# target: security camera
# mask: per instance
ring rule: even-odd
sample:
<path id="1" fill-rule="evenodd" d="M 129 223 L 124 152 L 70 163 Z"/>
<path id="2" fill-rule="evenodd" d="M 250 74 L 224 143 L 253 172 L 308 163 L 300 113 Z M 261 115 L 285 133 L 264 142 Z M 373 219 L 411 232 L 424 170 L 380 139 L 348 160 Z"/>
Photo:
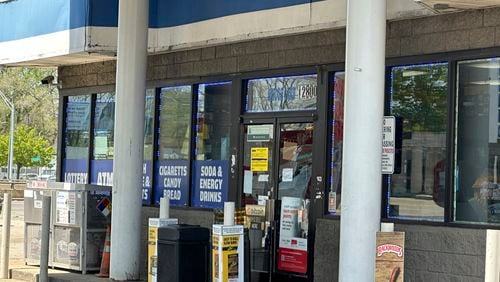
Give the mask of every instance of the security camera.
<path id="1" fill-rule="evenodd" d="M 50 75 L 44 78 L 40 81 L 42 85 L 43 84 L 45 85 L 52 84 L 53 84 L 54 78 L 54 76 Z"/>

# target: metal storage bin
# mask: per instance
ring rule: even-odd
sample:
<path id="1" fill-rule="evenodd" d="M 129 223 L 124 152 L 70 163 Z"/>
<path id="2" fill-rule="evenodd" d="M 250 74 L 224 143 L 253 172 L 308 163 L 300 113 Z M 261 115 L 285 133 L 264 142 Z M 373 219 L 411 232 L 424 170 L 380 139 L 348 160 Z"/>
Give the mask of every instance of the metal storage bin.
<path id="1" fill-rule="evenodd" d="M 51 210 L 49 266 L 84 272 L 91 271 L 99 271 L 105 238 L 107 225 L 110 221 L 111 187 L 107 186 L 53 182 L 32 181 L 28 183 L 25 191 L 24 210 L 25 217 L 24 244 L 25 253 L 24 257 L 26 265 L 39 265 L 40 252 L 42 197 L 44 193 L 49 193 L 52 197 Z"/>

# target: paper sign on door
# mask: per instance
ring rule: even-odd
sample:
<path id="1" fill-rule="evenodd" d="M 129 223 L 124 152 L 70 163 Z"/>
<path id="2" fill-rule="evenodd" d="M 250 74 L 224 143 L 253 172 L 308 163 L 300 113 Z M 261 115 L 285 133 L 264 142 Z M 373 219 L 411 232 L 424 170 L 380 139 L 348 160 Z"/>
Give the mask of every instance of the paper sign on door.
<path id="1" fill-rule="evenodd" d="M 255 148 L 251 148 L 251 171 L 260 171 L 264 172 L 268 171 L 268 161 L 269 149 L 266 147 L 253 147 Z"/>

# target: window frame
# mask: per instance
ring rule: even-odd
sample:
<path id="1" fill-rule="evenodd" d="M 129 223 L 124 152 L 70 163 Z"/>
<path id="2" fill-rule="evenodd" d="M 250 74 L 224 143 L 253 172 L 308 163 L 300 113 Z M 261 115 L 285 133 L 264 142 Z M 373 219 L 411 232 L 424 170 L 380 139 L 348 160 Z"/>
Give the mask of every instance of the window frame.
<path id="1" fill-rule="evenodd" d="M 87 181 L 85 184 L 89 184 L 90 178 L 91 144 L 93 136 L 93 122 L 92 118 L 94 114 L 93 105 L 94 101 L 93 94 L 77 94 L 73 95 L 61 95 L 59 99 L 59 112 L 63 114 L 59 115 L 58 122 L 61 126 L 59 126 L 58 132 L 58 136 L 60 136 L 57 141 L 58 148 L 60 148 L 57 153 L 56 168 L 56 181 L 64 181 L 64 175 L 63 164 L 66 159 L 66 142 L 65 144 L 66 136 L 67 107 L 69 101 L 69 97 L 88 96 L 90 101 L 89 102 L 90 111 L 89 112 L 89 124 L 88 129 L 89 139 L 87 149 L 86 167 L 87 177 Z"/>
<path id="2" fill-rule="evenodd" d="M 482 59 L 494 57 L 500 57 L 500 47 L 493 47 L 495 48 L 480 49 L 450 52 L 436 53 L 424 55 L 392 58 L 387 58 L 386 62 L 385 104 L 384 115 L 388 114 L 388 110 L 390 106 L 390 88 L 390 68 L 395 66 L 437 62 L 448 62 L 448 90 L 447 99 L 448 105 L 447 122 L 446 145 L 446 156 L 447 158 L 445 174 L 445 190 L 444 221 L 440 222 L 424 220 L 417 220 L 390 218 L 387 215 L 386 204 L 387 206 L 387 186 L 382 182 L 382 208 L 381 221 L 402 224 L 454 227 L 464 228 L 485 229 L 500 229 L 500 224 L 464 222 L 458 222 L 454 220 L 454 211 L 455 183 L 453 178 L 455 167 L 454 161 L 456 152 L 454 143 L 456 139 L 456 121 L 459 113 L 456 107 L 458 96 L 458 74 L 457 70 L 458 62 L 466 60 Z"/>
<path id="3" fill-rule="evenodd" d="M 465 55 L 455 60 L 454 69 L 454 75 L 453 79 L 454 86 L 452 95 L 454 100 L 453 127 L 454 132 L 453 139 L 450 146 L 453 151 L 452 159 L 453 165 L 453 170 L 450 171 L 450 178 L 453 182 L 455 179 L 455 174 L 456 162 L 458 155 L 457 149 L 458 145 L 458 141 L 459 113 L 460 115 L 458 104 L 460 95 L 459 90 L 460 77 L 459 76 L 459 63 L 466 63 L 478 60 L 484 60 L 494 58 L 498 58 L 500 61 L 500 47 L 483 50 L 477 54 Z M 450 186 L 450 199 L 448 204 L 450 204 L 449 213 L 450 222 L 454 225 L 467 227 L 472 226 L 479 229 L 500 229 L 500 222 L 496 223 L 486 222 L 476 222 L 460 221 L 455 219 L 456 203 L 456 194 L 455 192 L 456 184 L 454 181 Z M 497 95 L 500 97 L 500 89 Z M 499 114 L 498 118 L 500 118 Z"/>
<path id="4" fill-rule="evenodd" d="M 416 65 L 447 64 L 448 68 L 446 102 L 447 102 L 446 127 L 445 153 L 446 159 L 445 182 L 445 195 L 442 221 L 435 220 L 429 220 L 424 218 L 406 219 L 393 217 L 389 217 L 388 206 L 389 192 L 387 179 L 390 177 L 386 174 L 382 174 L 382 218 L 389 220 L 395 220 L 403 222 L 415 222 L 438 223 L 444 223 L 449 222 L 447 207 L 450 203 L 449 202 L 450 187 L 449 182 L 450 180 L 449 169 L 452 164 L 450 153 L 451 148 L 450 145 L 452 126 L 450 122 L 450 117 L 454 111 L 454 105 L 452 108 L 453 99 L 452 95 L 454 86 L 452 85 L 451 74 L 451 61 L 438 58 L 433 58 L 433 60 L 426 61 L 418 60 L 412 62 L 400 64 L 386 64 L 385 73 L 384 113 L 384 116 L 391 115 L 391 103 L 392 99 L 391 86 L 391 69 L 396 67 Z"/>
<path id="5" fill-rule="evenodd" d="M 382 186 L 381 218 L 383 222 L 391 222 L 399 224 L 403 224 L 456 227 L 482 229 L 500 229 L 500 224 L 465 223 L 453 221 L 454 208 L 453 204 L 455 183 L 453 178 L 455 149 L 454 144 L 456 134 L 455 129 L 456 118 L 459 113 L 456 111 L 457 87 L 457 61 L 480 59 L 500 56 L 500 47 L 460 51 L 444 52 L 413 56 L 403 56 L 386 58 L 385 75 L 385 105 L 384 114 L 387 114 L 388 70 L 391 66 L 447 61 L 449 65 L 448 74 L 448 96 L 447 131 L 446 135 L 447 165 L 445 180 L 446 193 L 443 222 L 388 218 L 386 212 L 387 191 L 385 185 Z M 331 148 L 331 120 L 329 84 L 329 77 L 336 72 L 345 71 L 345 62 L 334 64 L 265 70 L 251 72 L 200 77 L 185 79 L 146 80 L 146 89 L 155 88 L 154 138 L 153 147 L 157 146 L 157 140 L 158 92 L 158 88 L 179 85 L 192 85 L 194 90 L 198 84 L 211 83 L 219 81 L 231 81 L 233 98 L 232 105 L 231 117 L 240 121 L 244 117 L 264 117 L 263 113 L 245 113 L 247 89 L 246 84 L 248 79 L 276 76 L 308 74 L 316 73 L 318 77 L 318 95 L 316 111 L 319 115 L 315 118 L 327 123 L 324 127 L 324 132 L 319 136 L 326 140 L 322 141 L 327 153 Z M 95 93 L 113 91 L 116 85 L 108 85 L 73 89 L 61 89 L 60 94 L 59 116 L 58 139 L 58 167 L 57 175 L 59 180 L 63 179 L 62 170 L 62 161 L 64 157 L 64 129 L 66 100 L 68 96 L 81 95 L 90 95 L 94 97 Z M 315 211 L 317 218 L 323 218 L 340 219 L 340 215 L 328 215 L 327 210 L 328 201 L 327 195 L 323 194 L 322 205 Z M 240 143 L 239 131 L 233 125 L 230 135 L 230 144 L 231 154 L 237 154 Z M 241 198 L 241 190 L 229 188 L 228 199 L 236 201 L 237 206 Z M 238 187 L 240 177 L 237 171 L 230 173 L 230 187 Z M 322 173 L 326 179 L 330 177 L 329 172 L 330 156 L 325 159 Z M 89 156 L 93 154 L 93 122 L 91 122 L 89 148 Z M 175 207 L 176 209 L 205 210 L 212 210 L 208 208 L 199 208 L 189 205 L 184 207 Z M 320 187 L 324 194 L 329 188 L 326 180 Z M 95 99 L 93 98 L 91 104 L 91 116 L 95 108 Z M 156 154 L 157 148 L 153 148 L 153 164 L 156 160 Z M 310 112 L 296 112 L 300 115 L 310 115 Z M 197 110 L 197 105 L 193 104 L 192 110 Z M 279 112 L 269 113 L 279 117 Z M 87 159 L 90 173 L 90 157 Z M 191 153 L 190 163 L 195 156 Z M 154 184 L 154 170 L 153 172 L 152 187 Z M 193 98 L 197 97 L 197 93 L 193 92 Z M 327 96 L 320 99 L 319 94 Z M 323 105 L 327 110 L 319 109 Z M 151 202 L 148 206 L 156 206 Z"/>

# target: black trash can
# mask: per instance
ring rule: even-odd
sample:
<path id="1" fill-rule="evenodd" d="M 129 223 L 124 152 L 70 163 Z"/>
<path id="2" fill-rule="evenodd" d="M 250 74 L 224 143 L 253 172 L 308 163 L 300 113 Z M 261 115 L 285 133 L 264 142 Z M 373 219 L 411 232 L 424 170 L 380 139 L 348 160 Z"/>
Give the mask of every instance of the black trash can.
<path id="1" fill-rule="evenodd" d="M 209 281 L 209 257 L 210 253 L 209 242 L 209 229 L 196 225 L 190 225 L 183 224 L 179 225 L 172 225 L 158 229 L 158 258 L 157 273 L 158 277 L 157 281 L 173 282 L 190 281 Z"/>

